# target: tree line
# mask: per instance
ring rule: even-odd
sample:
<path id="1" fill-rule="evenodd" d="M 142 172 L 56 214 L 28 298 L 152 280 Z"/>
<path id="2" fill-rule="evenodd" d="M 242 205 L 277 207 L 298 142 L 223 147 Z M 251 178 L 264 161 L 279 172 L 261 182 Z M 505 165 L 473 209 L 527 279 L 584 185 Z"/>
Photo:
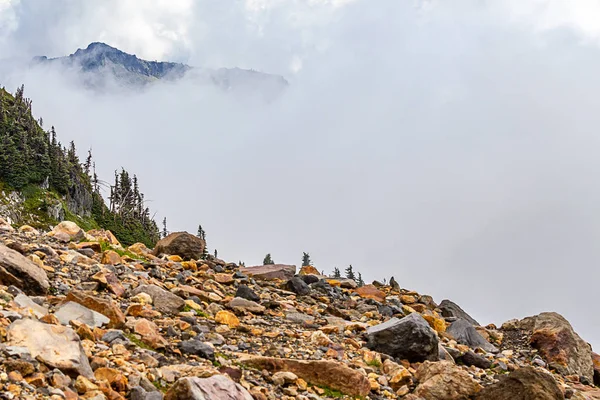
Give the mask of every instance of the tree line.
<path id="1" fill-rule="evenodd" d="M 14 97 L 3 88 L 0 89 L 0 182 L 8 189 L 22 192 L 29 187 L 36 187 L 48 190 L 57 194 L 62 198 L 73 196 L 91 197 L 92 201 L 83 217 L 88 217 L 90 226 L 111 230 L 124 245 L 140 242 L 152 247 L 159 238 L 159 231 L 148 209 L 144 204 L 144 195 L 140 191 L 137 177 L 123 169 L 119 172 L 115 172 L 115 182 L 110 186 L 109 205 L 107 206 L 101 194 L 102 181 L 98 179 L 90 150 L 84 164 L 79 161 L 75 144 L 72 140 L 67 147 L 59 141 L 54 126 L 45 132 L 42 118 L 36 120 L 32 113 L 32 100 L 25 97 L 23 84 L 16 91 Z"/>

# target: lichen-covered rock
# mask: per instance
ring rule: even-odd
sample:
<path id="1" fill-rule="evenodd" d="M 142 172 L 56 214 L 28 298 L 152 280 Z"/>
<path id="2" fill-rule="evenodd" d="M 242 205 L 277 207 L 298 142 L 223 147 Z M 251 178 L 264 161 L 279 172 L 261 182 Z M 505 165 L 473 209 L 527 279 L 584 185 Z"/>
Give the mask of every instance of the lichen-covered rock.
<path id="1" fill-rule="evenodd" d="M 519 322 L 519 327 L 531 332 L 531 342 L 532 346 L 539 350 L 541 356 L 554 368 L 560 370 L 563 374 L 568 375 L 573 374 L 586 377 L 590 382 L 593 382 L 594 371 L 591 348 L 573 329 L 569 322 L 558 313 L 550 312 L 546 312 L 533 317 L 526 318 Z"/>
<path id="2" fill-rule="evenodd" d="M 275 279 L 286 280 L 293 278 L 296 272 L 296 266 L 292 265 L 274 264 L 270 265 L 266 265 L 249 267 L 241 267 L 240 272 L 245 275 L 251 276 L 256 279 L 263 280 L 271 280 Z"/>
<path id="3" fill-rule="evenodd" d="M 563 400 L 564 396 L 553 377 L 549 374 L 538 371 L 531 367 L 525 367 L 500 378 L 499 382 L 487 387 L 477 396 L 477 400 Z"/>
<path id="4" fill-rule="evenodd" d="M 185 306 L 184 300 L 180 297 L 155 285 L 140 285 L 130 293 L 134 296 L 140 293 L 145 293 L 151 296 L 153 305 L 155 309 L 162 313 L 176 313 Z"/>

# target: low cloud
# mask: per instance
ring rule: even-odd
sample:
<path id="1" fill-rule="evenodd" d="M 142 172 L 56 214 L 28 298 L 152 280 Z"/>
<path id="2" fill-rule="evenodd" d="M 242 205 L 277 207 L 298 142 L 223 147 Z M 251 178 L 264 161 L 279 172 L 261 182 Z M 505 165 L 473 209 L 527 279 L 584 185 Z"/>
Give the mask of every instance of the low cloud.
<path id="1" fill-rule="evenodd" d="M 122 166 L 137 174 L 152 208 L 169 219 L 169 229 L 195 231 L 200 222 L 206 230 L 209 246 L 226 259 L 256 264 L 269 252 L 277 262 L 299 264 L 303 250 L 309 252 L 317 267 L 326 271 L 351 264 L 368 280 L 394 276 L 402 286 L 458 302 L 483 324 L 554 310 L 566 316 L 585 339 L 600 346 L 598 319 L 591 314 L 600 260 L 600 189 L 596 183 L 600 170 L 598 105 L 600 54 L 592 31 L 569 21 L 535 24 L 528 9 L 463 1 L 447 5 L 434 1 L 413 3 L 385 0 L 338 3 L 289 2 L 237 3 L 236 7 L 200 2 L 189 4 L 190 15 L 170 14 L 144 38 L 113 36 L 120 30 L 84 28 L 87 21 L 63 18 L 58 26 L 39 25 L 31 37 L 26 29 L 44 16 L 23 6 L 34 2 L 22 1 L 17 13 L 22 23 L 1 41 L 15 57 L 36 54 L 62 55 L 88 44 L 74 41 L 116 38 L 108 43 L 143 56 L 170 57 L 202 66 L 241 66 L 286 75 L 291 87 L 272 104 L 183 81 L 155 85 L 143 93 L 99 95 L 76 86 L 70 76 L 44 70 L 5 71 L 0 83 L 12 89 L 24 82 L 36 114 L 55 126 L 63 141 L 75 140 L 82 154 L 92 146 L 102 179 L 110 180 L 113 170 Z M 180 21 L 185 30 L 179 37 L 168 32 Z M 70 37 L 78 28 L 88 33 L 80 37 Z M 127 17 L 117 11 L 115 24 Z M 86 12 L 72 13 L 69 18 L 87 16 Z M 35 44 L 33 39 L 43 35 L 48 39 Z"/>

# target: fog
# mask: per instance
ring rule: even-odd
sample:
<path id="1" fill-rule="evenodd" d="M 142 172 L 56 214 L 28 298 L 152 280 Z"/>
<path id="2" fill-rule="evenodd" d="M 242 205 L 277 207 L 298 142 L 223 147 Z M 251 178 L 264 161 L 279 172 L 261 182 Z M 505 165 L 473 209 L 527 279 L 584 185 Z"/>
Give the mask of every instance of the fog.
<path id="1" fill-rule="evenodd" d="M 136 174 L 158 222 L 166 215 L 169 229 L 195 232 L 199 223 L 206 229 L 209 248 L 228 260 L 258 265 L 268 252 L 276 262 L 300 264 L 303 251 L 309 252 L 316 267 L 327 272 L 352 264 L 368 280 L 395 277 L 401 286 L 457 302 L 481 323 L 496 323 L 545 311 L 560 311 L 586 340 L 600 348 L 599 318 L 593 307 L 600 270 L 600 134 L 599 32 L 594 23 L 600 13 L 594 2 L 542 1 L 439 1 L 354 0 L 198 2 L 66 1 L 0 0 L 0 58 L 5 59 L 0 84 L 12 90 L 24 82 L 36 115 L 44 118 L 46 128 L 54 124 L 62 142 L 75 140 L 82 156 L 92 146 L 100 177 L 108 181 L 120 166 Z M 291 84 L 283 96 L 268 104 L 250 96 L 236 96 L 186 80 L 156 85 L 143 92 L 98 94 L 80 87 L 70 74 L 48 69 L 14 68 L 13 60 L 27 60 L 33 55 L 64 56 L 93 41 L 102 41 L 143 58 L 179 61 L 206 67 L 243 67 L 284 75 Z"/>

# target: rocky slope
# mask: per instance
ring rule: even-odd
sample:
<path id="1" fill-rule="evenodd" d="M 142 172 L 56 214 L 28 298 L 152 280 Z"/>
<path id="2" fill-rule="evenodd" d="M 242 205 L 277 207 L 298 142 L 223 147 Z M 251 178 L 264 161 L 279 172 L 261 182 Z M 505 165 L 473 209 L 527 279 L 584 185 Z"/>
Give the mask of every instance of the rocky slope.
<path id="1" fill-rule="evenodd" d="M 46 234 L 24 225 L 17 230 L 0 220 L 0 398 L 13 399 L 208 399 L 215 400 L 360 398 L 365 399 L 600 399 L 598 384 L 600 359 L 559 314 L 549 313 L 507 322 L 501 326 L 480 326 L 461 308 L 447 299 L 437 305 L 432 298 L 403 288 L 394 280 L 390 286 L 375 284 L 358 287 L 354 281 L 323 278 L 315 268 L 275 265 L 246 268 L 214 258 L 201 259 L 205 242 L 186 233 L 175 233 L 158 243 L 154 251 L 139 243 L 124 249 L 109 231 L 83 231 L 73 222 L 62 223 Z"/>
<path id="2" fill-rule="evenodd" d="M 90 44 L 87 48 L 78 50 L 69 56 L 54 58 L 48 58 L 44 56 L 35 57 L 33 61 L 33 65 L 51 65 L 67 70 L 73 70 L 87 87 L 99 90 L 114 89 L 114 84 L 131 89 L 138 89 L 158 80 L 175 81 L 187 76 L 191 82 L 199 84 L 211 84 L 228 91 L 243 91 L 261 94 L 269 98 L 277 97 L 289 84 L 282 76 L 237 68 L 227 68 L 213 69 L 194 67 L 179 63 L 151 61 L 144 60 L 103 43 L 94 42 Z"/>

